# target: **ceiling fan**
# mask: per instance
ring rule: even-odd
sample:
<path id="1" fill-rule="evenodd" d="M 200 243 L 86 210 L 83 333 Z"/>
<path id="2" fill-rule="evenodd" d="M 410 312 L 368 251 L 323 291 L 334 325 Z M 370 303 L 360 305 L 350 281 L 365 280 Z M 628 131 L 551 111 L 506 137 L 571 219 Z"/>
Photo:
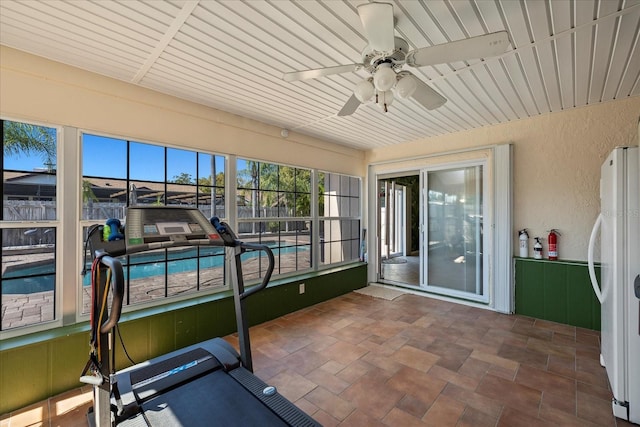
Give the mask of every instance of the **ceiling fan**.
<path id="1" fill-rule="evenodd" d="M 394 35 L 394 26 L 393 5 L 388 3 L 372 2 L 357 7 L 366 37 L 369 43 L 362 53 L 362 62 L 358 63 L 285 73 L 282 78 L 286 81 L 293 81 L 317 78 L 340 73 L 357 71 L 363 69 L 372 75 L 355 86 L 354 93 L 337 115 L 346 116 L 353 114 L 361 104 L 373 99 L 386 113 L 393 100 L 394 94 L 402 99 L 410 97 L 429 110 L 437 108 L 447 102 L 445 98 L 410 72 L 402 69 L 405 64 L 411 67 L 420 67 L 477 58 L 485 58 L 505 52 L 510 43 L 508 33 L 502 31 L 432 46 L 415 49 L 410 51 L 408 43 L 403 39 Z"/>

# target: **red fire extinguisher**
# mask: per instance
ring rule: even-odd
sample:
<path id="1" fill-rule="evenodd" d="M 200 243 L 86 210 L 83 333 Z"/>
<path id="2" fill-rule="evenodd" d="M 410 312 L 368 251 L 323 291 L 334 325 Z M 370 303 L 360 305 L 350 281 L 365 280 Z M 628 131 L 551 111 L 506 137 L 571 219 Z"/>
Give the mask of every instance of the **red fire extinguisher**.
<path id="1" fill-rule="evenodd" d="M 557 237 L 561 234 L 555 229 L 550 229 L 548 237 L 548 260 L 558 260 L 558 248 Z"/>

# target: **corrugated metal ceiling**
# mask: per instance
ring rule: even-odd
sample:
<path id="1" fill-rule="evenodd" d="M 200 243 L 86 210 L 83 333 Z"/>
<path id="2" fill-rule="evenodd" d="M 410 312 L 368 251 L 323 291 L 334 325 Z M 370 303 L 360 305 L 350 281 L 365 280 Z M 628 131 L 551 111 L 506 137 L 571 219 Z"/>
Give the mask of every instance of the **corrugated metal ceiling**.
<path id="1" fill-rule="evenodd" d="M 386 114 L 374 104 L 364 104 L 350 117 L 336 117 L 358 82 L 369 76 L 364 70 L 310 80 L 286 82 L 281 79 L 285 72 L 360 62 L 367 43 L 356 8 L 363 0 L 291 1 L 203 1 L 22 1 L 4 0 L 0 2 L 0 44 L 28 52 L 219 109 L 356 148 L 367 149 L 515 120 L 640 94 L 640 0 L 393 0 L 396 35 L 405 39 L 413 49 L 503 30 L 507 30 L 512 44 L 505 53 L 495 57 L 411 69 L 414 74 L 449 100 L 444 106 L 428 111 L 412 99 L 397 99 Z"/>

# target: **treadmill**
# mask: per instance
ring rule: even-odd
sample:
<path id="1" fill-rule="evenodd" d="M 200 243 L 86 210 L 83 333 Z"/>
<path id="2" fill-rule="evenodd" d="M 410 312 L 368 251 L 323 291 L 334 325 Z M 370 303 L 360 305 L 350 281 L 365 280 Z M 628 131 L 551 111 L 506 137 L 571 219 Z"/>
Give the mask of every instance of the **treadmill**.
<path id="1" fill-rule="evenodd" d="M 93 405 L 86 416 L 91 427 L 118 426 L 321 426 L 318 423 L 253 374 L 250 344 L 244 300 L 266 287 L 274 269 L 274 258 L 269 246 L 239 241 L 229 225 L 214 217 L 209 220 L 196 208 L 163 206 L 132 206 L 127 208 L 127 217 L 124 231 L 117 220 L 109 220 L 105 226 L 93 226 L 87 238 L 93 252 L 90 357 L 79 381 L 93 385 Z M 118 257 L 166 248 L 212 246 L 224 247 L 227 274 L 231 275 L 240 351 L 219 337 L 183 348 L 119 371 L 115 371 L 115 337 L 124 295 L 124 270 Z M 243 280 L 241 254 L 248 250 L 265 252 L 269 261 L 268 268 L 260 284 L 245 290 Z"/>

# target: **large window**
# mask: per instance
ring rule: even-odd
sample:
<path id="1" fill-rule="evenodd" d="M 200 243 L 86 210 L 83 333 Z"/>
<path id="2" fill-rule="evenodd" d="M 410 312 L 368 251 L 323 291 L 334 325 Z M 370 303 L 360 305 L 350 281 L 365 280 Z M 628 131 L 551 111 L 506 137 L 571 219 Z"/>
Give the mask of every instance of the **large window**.
<path id="1" fill-rule="evenodd" d="M 1 306 L 1 331 L 38 324 L 56 319 L 56 249 L 57 211 L 56 207 L 57 181 L 56 169 L 57 131 L 53 128 L 9 121 L 0 121 L 2 128 L 2 149 L 1 160 L 3 175 L 2 190 L 3 208 L 0 218 L 0 238 L 2 245 L 0 256 L 2 271 L 0 280 Z"/>
<path id="2" fill-rule="evenodd" d="M 310 269 L 312 265 L 311 247 L 311 170 L 242 159 L 237 159 L 237 202 L 238 234 L 241 239 L 269 245 L 273 250 L 276 262 L 274 274 L 281 274 Z M 244 254 L 244 263 L 245 279 L 261 277 L 267 265 L 265 260 L 252 253 Z"/>
<path id="3" fill-rule="evenodd" d="M 360 231 L 360 178 L 326 172 L 320 172 L 318 178 L 320 229 L 320 263 L 324 265 L 359 260 Z"/>
<path id="4" fill-rule="evenodd" d="M 102 224 L 109 218 L 124 219 L 127 206 L 140 205 L 175 205 L 197 207 L 208 217 L 225 217 L 225 157 L 210 154 L 88 134 L 82 136 L 82 216 L 84 227 L 84 239 L 93 225 Z M 165 249 L 122 257 L 127 282 L 125 304 L 130 305 L 202 290 L 222 289 L 224 285 L 224 250 L 220 248 L 175 248 L 169 250 Z M 89 274 L 83 280 L 83 313 L 88 312 L 90 299 Z M 92 257 L 86 253 L 87 261 Z"/>
<path id="5" fill-rule="evenodd" d="M 4 338 L 84 320 L 90 309 L 90 274 L 78 275 L 80 269 L 90 270 L 93 249 L 86 236 L 113 218 L 125 223 L 127 208 L 136 205 L 166 205 L 196 207 L 207 217 L 216 216 L 230 223 L 241 240 L 266 244 L 273 250 L 276 262 L 274 276 L 292 275 L 359 260 L 361 183 L 359 178 L 304 168 L 197 151 L 82 132 L 72 127 L 55 128 L 5 120 L 1 121 L 3 150 L 1 155 L 3 208 L 0 218 L 1 263 L 0 290 L 2 304 L 0 336 Z M 223 247 L 185 247 L 155 250 L 121 257 L 126 281 L 125 306 L 131 307 L 165 303 L 168 298 L 189 298 L 202 292 L 208 293 L 227 289 Z M 244 280 L 249 285 L 265 276 L 267 257 L 257 250 L 242 253 Z M 76 226 L 80 236 L 65 242 L 66 236 L 75 236 Z"/>

